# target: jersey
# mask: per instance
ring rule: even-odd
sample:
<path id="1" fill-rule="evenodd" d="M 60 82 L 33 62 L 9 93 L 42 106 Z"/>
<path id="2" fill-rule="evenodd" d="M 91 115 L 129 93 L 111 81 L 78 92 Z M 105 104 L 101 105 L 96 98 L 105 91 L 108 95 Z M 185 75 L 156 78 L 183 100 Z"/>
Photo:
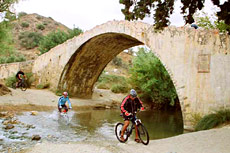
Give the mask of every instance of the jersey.
<path id="1" fill-rule="evenodd" d="M 66 98 L 63 96 L 61 97 L 60 97 L 58 102 L 58 106 L 65 105 L 66 101 L 68 101 L 69 107 L 70 109 L 71 107 L 71 103 L 68 96 Z"/>

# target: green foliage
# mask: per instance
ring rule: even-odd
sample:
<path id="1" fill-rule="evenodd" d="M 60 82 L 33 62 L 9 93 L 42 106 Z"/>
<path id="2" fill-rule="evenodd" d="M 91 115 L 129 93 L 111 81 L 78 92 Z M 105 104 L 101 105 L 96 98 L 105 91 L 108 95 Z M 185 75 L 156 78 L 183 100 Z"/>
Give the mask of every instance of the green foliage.
<path id="1" fill-rule="evenodd" d="M 9 16 L 14 15 L 15 16 L 13 12 L 9 10 L 11 10 L 13 6 L 13 4 L 18 2 L 18 0 L 1 0 L 0 3 L 0 14 L 5 14 L 5 17 L 3 18 L 10 19 L 8 17 L 10 13 L 11 15 Z"/>
<path id="2" fill-rule="evenodd" d="M 56 32 L 54 32 L 54 31 L 50 33 L 47 36 L 46 35 L 42 41 L 40 41 L 39 45 L 39 49 L 41 53 L 42 54 L 48 51 L 52 48 L 60 44 L 61 44 L 67 40 L 74 37 L 74 36 L 78 36 L 81 32 L 82 34 L 82 30 L 81 30 L 77 28 L 76 28 L 72 30 L 71 30 L 67 33 L 63 31 L 59 30 Z"/>
<path id="3" fill-rule="evenodd" d="M 131 76 L 129 81 L 133 88 L 135 88 L 143 99 L 148 100 L 150 100 L 150 102 L 165 104 L 174 104 L 174 101 L 177 97 L 176 91 L 172 81 L 168 73 L 163 66 L 158 58 L 154 56 L 154 55 L 151 51 L 147 51 L 147 50 L 143 48 L 139 48 L 139 52 L 138 52 L 136 57 L 133 60 L 133 65 L 130 70 Z"/>
<path id="4" fill-rule="evenodd" d="M 46 27 L 42 24 L 38 24 L 37 23 L 36 28 L 40 30 L 44 30 L 45 28 Z"/>
<path id="5" fill-rule="evenodd" d="M 26 60 L 24 56 L 25 55 L 20 54 L 20 55 L 15 54 L 15 56 L 13 53 L 12 55 L 6 56 L 4 56 L 0 57 L 0 64 L 6 63 L 21 62 Z"/>
<path id="6" fill-rule="evenodd" d="M 221 32 L 226 32 L 230 31 L 230 25 L 225 24 L 225 22 L 223 20 L 217 21 L 214 17 L 212 18 L 208 16 L 205 13 L 204 15 L 206 16 L 201 17 L 201 16 L 196 17 L 196 21 L 198 26 L 201 27 L 202 27 L 206 29 L 217 29 Z M 211 21 L 214 20 L 214 22 Z"/>
<path id="7" fill-rule="evenodd" d="M 27 49 L 31 49 L 37 47 L 39 44 L 40 40 L 42 40 L 43 36 L 39 33 L 35 32 L 31 32 L 28 31 L 20 33 L 19 37 L 20 43 L 21 46 L 26 48 Z"/>
<path id="8" fill-rule="evenodd" d="M 230 120 L 230 109 L 224 109 L 220 110 L 214 113 L 206 115 L 199 121 L 195 127 L 196 132 L 197 131 L 210 129 L 215 127 L 226 122 L 229 122 Z"/>
<path id="9" fill-rule="evenodd" d="M 33 75 L 33 73 L 25 73 L 27 79 L 26 80 L 27 86 L 30 87 L 31 87 L 32 83 L 36 80 L 35 79 Z M 16 74 L 15 73 L 15 75 L 16 75 Z"/>
<path id="10" fill-rule="evenodd" d="M 202 115 L 199 113 L 192 113 L 189 119 L 189 120 L 191 123 L 194 128 L 201 119 L 202 119 Z"/>
<path id="11" fill-rule="evenodd" d="M 124 5 L 126 7 L 125 8 L 121 10 L 124 15 L 126 20 L 136 20 L 140 19 L 142 20 L 146 17 L 148 17 L 152 15 L 154 20 L 154 25 L 156 29 L 161 29 L 168 26 L 170 23 L 170 15 L 173 13 L 175 5 L 175 0 L 144 0 L 119 0 L 119 3 Z M 186 23 L 193 23 L 194 21 L 193 15 L 197 10 L 201 10 L 204 6 L 204 0 L 195 1 L 195 2 L 191 0 L 184 0 L 180 2 L 182 3 L 181 12 L 184 16 L 184 19 Z M 230 25 L 230 13 L 229 15 L 230 10 L 229 9 L 230 1 L 226 1 L 220 5 L 220 1 L 214 0 L 212 1 L 214 5 L 220 8 L 220 12 L 217 12 L 218 18 L 219 21 L 223 20 L 226 24 Z"/>
<path id="12" fill-rule="evenodd" d="M 112 61 L 113 64 L 117 66 L 122 66 L 123 62 L 122 64 L 122 59 L 118 57 L 115 57 Z"/>
<path id="13" fill-rule="evenodd" d="M 16 79 L 15 75 L 13 75 L 9 77 L 5 80 L 5 85 L 8 87 L 12 87 L 12 84 L 15 83 L 16 83 Z"/>
<path id="14" fill-rule="evenodd" d="M 129 90 L 128 86 L 126 85 L 128 84 L 113 84 L 111 88 L 111 91 L 115 93 L 127 93 Z"/>
<path id="15" fill-rule="evenodd" d="M 28 14 L 25 12 L 21 12 L 19 13 L 18 14 L 18 18 L 20 18 Z"/>
<path id="16" fill-rule="evenodd" d="M 102 89 L 110 89 L 110 87 L 112 91 L 116 93 L 119 92 L 127 92 L 125 91 L 129 89 L 125 89 L 130 87 L 129 86 L 125 77 L 121 76 L 113 75 L 107 75 L 103 73 L 102 73 L 98 80 L 97 87 L 97 88 Z"/>
<path id="17" fill-rule="evenodd" d="M 22 21 L 21 26 L 25 28 L 29 27 L 29 23 L 25 22 L 23 22 Z"/>
<path id="18" fill-rule="evenodd" d="M 42 89 L 49 88 L 49 84 L 40 84 L 35 87 L 38 89 Z"/>

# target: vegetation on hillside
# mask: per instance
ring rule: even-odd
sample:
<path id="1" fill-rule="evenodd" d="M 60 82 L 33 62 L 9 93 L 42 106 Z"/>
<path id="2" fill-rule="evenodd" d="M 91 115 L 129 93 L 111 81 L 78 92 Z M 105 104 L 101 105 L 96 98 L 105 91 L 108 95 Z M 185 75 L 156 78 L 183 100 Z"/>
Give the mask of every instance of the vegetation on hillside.
<path id="1" fill-rule="evenodd" d="M 73 30 L 69 30 L 68 33 L 67 33 L 63 31 L 59 30 L 56 33 L 55 31 L 51 32 L 47 35 L 43 37 L 39 43 L 39 49 L 41 53 L 41 54 L 45 53 L 51 49 L 52 48 L 60 44 L 61 44 L 67 40 L 73 38 L 75 36 L 77 36 L 83 32 L 82 30 L 78 28 L 74 28 Z"/>
<path id="2" fill-rule="evenodd" d="M 25 61 L 25 57 L 23 55 L 16 52 L 14 47 L 13 44 L 14 43 L 12 37 L 11 29 L 12 29 L 10 24 L 9 21 L 2 21 L 4 22 L 0 22 L 0 64 L 5 63 L 9 63 L 16 62 Z"/>

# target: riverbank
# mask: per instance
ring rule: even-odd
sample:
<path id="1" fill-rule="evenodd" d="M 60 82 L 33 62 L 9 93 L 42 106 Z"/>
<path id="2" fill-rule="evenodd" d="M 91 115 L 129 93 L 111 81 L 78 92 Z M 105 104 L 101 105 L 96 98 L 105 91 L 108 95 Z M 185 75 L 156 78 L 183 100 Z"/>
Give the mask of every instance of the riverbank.
<path id="1" fill-rule="evenodd" d="M 124 144 L 118 142 L 115 137 L 113 140 L 104 141 L 100 141 L 96 139 L 89 141 L 86 140 L 74 143 L 63 144 L 45 141 L 38 142 L 35 146 L 29 149 L 23 150 L 22 153 L 44 153 L 53 152 L 58 153 L 64 152 L 68 153 L 79 152 L 84 152 L 89 153 L 96 152 L 113 153 L 120 152 L 137 153 L 141 152 L 152 153 L 229 153 L 230 151 L 230 126 L 226 126 L 221 128 L 203 131 L 184 134 L 177 136 L 164 139 L 154 140 L 150 141 L 149 145 L 145 146 L 142 144 L 138 144 L 132 140 L 128 140 L 128 142 Z M 13 112 L 30 111 L 42 111 L 56 109 L 57 105 L 58 96 L 48 90 L 29 89 L 25 92 L 18 90 L 12 90 L 12 93 L 0 97 L 0 111 L 9 111 Z M 119 94 L 113 94 L 109 91 L 105 90 L 96 90 L 93 96 L 93 100 L 71 98 L 72 105 L 74 110 L 93 108 L 99 109 L 103 109 L 118 105 L 125 95 Z"/>
<path id="2" fill-rule="evenodd" d="M 62 144 L 58 144 L 46 142 L 41 143 L 36 145 L 32 149 L 24 150 L 23 153 L 47 153 L 51 152 L 60 153 L 64 152 L 67 153 L 93 153 L 91 152 L 98 153 L 119 153 L 123 152 L 130 153 L 144 153 L 142 152 L 149 153 L 230 153 L 230 144 L 229 146 L 230 138 L 230 125 L 222 128 L 190 133 L 164 139 L 156 140 L 151 140 L 149 144 L 146 147 L 142 144 L 137 144 L 132 140 L 128 140 L 128 142 L 124 144 L 117 141 L 100 141 L 89 142 L 85 141 L 77 143 Z"/>

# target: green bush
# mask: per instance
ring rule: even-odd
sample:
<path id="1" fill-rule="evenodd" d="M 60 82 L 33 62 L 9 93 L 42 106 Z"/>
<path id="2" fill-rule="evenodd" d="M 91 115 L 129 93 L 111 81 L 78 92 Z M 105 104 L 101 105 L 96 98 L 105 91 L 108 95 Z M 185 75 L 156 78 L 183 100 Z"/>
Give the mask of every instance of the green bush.
<path id="1" fill-rule="evenodd" d="M 19 18 L 26 15 L 28 14 L 24 12 L 20 12 L 18 15 L 18 19 Z"/>
<path id="2" fill-rule="evenodd" d="M 136 57 L 134 57 L 132 66 L 130 69 L 131 76 L 129 80 L 129 81 L 133 88 L 137 90 L 138 93 L 140 93 L 140 97 L 151 100 L 150 102 L 157 103 L 164 105 L 176 104 L 175 103 L 176 98 L 177 100 L 177 95 L 176 90 L 170 77 L 168 73 L 160 61 L 151 51 L 147 50 L 144 48 L 139 48 L 139 50 Z"/>
<path id="3" fill-rule="evenodd" d="M 82 31 L 83 30 L 78 29 L 74 29 L 72 30 L 71 30 L 67 33 L 63 31 L 59 30 L 56 32 L 54 32 L 54 31 L 50 33 L 44 37 L 39 44 L 39 49 L 41 53 L 42 54 L 48 51 L 52 48 L 53 48 L 58 45 L 61 44 L 67 40 L 75 36 L 79 35 Z"/>
<path id="4" fill-rule="evenodd" d="M 112 61 L 113 64 L 117 66 L 122 66 L 123 62 L 122 64 L 122 59 L 118 57 L 115 57 Z"/>
<path id="5" fill-rule="evenodd" d="M 29 23 L 25 22 L 23 22 L 22 21 L 21 26 L 25 28 L 29 27 Z"/>
<path id="6" fill-rule="evenodd" d="M 206 115 L 199 121 L 195 127 L 196 132 L 197 131 L 210 129 L 215 127 L 223 123 L 228 122 L 230 121 L 230 110 L 228 109 L 222 109 L 224 110 L 220 110 L 214 113 Z"/>
<path id="7" fill-rule="evenodd" d="M 5 80 L 5 84 L 7 87 L 11 87 L 12 89 L 12 84 L 15 83 L 16 83 L 16 79 L 15 75 L 17 74 L 13 75 L 9 77 Z"/>
<path id="8" fill-rule="evenodd" d="M 124 84 L 113 84 L 111 88 L 111 91 L 115 93 L 127 93 L 129 90 L 128 86 Z"/>
<path id="9" fill-rule="evenodd" d="M 35 32 L 31 32 L 28 31 L 20 33 L 19 37 L 20 43 L 21 46 L 27 48 L 25 49 L 30 49 L 34 48 L 38 46 L 40 41 L 41 41 L 43 37 L 40 33 Z"/>
<path id="10" fill-rule="evenodd" d="M 40 30 L 44 30 L 45 28 L 46 27 L 42 24 L 38 24 L 37 23 L 36 28 Z"/>
<path id="11" fill-rule="evenodd" d="M 99 84 L 98 82 L 97 88 L 100 89 L 110 89 L 110 85 L 108 83 L 104 82 L 100 82 Z"/>
<path id="12" fill-rule="evenodd" d="M 49 84 L 44 84 L 46 85 L 42 84 L 40 84 L 35 87 L 38 89 L 42 89 L 49 88 Z"/>
<path id="13" fill-rule="evenodd" d="M 0 64 L 9 63 L 17 62 L 21 62 L 26 60 L 24 56 L 25 55 L 21 55 L 13 54 L 9 56 L 4 56 L 0 57 Z"/>

